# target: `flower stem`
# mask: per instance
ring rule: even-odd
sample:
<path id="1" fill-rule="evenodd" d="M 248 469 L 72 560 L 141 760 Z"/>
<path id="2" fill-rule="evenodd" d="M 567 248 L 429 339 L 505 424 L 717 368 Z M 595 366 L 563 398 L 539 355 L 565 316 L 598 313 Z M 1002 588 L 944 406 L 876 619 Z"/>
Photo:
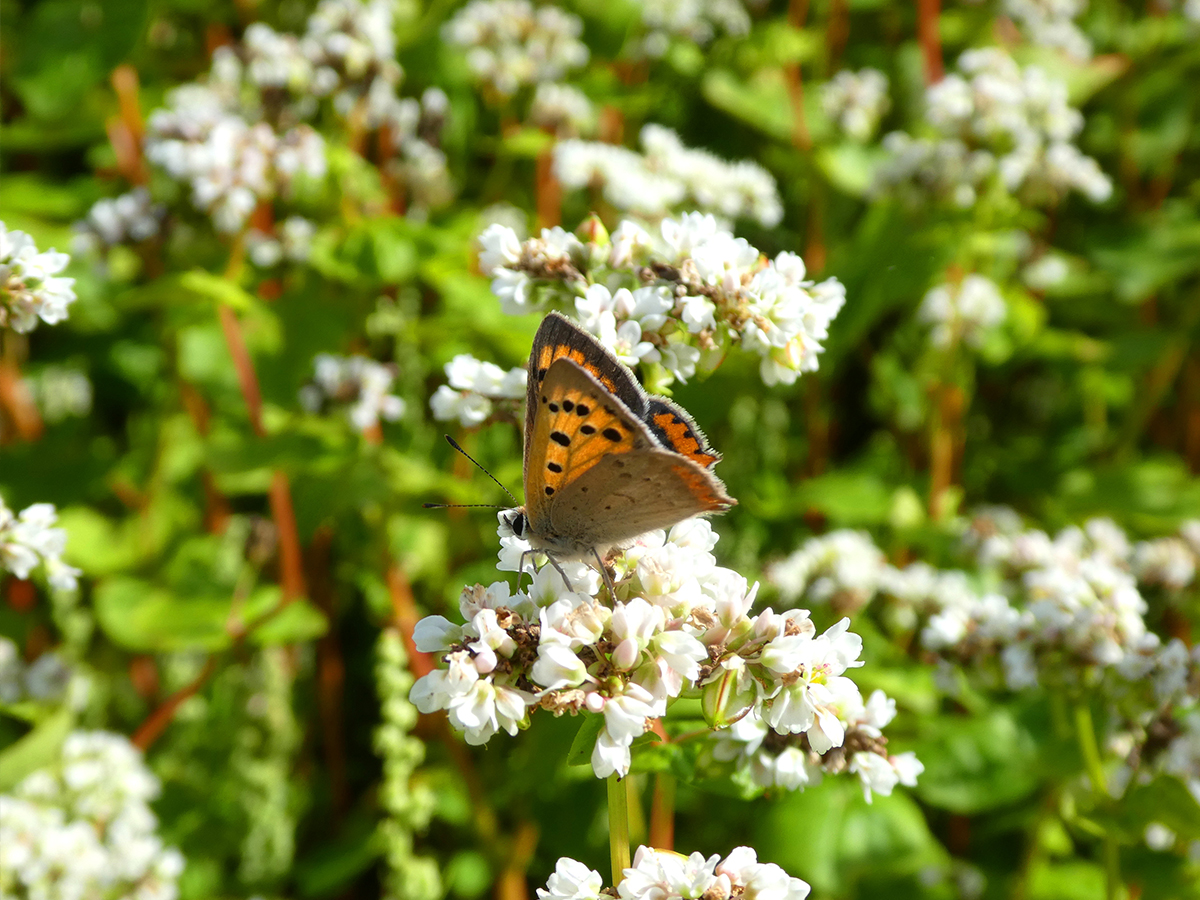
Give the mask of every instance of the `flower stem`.
<path id="1" fill-rule="evenodd" d="M 1077 736 L 1093 791 L 1099 802 L 1107 802 L 1110 798 L 1107 788 L 1102 762 L 1096 737 L 1090 708 L 1086 701 L 1078 702 L 1075 708 L 1075 719 Z M 1121 882 L 1118 843 L 1114 835 L 1107 833 L 1103 837 L 1106 887 L 1105 894 L 1106 900 L 1116 900 Z"/>
<path id="2" fill-rule="evenodd" d="M 610 841 L 610 853 L 614 888 L 621 882 L 624 870 L 630 866 L 631 859 L 629 837 L 628 783 L 614 773 L 607 779 Z"/>

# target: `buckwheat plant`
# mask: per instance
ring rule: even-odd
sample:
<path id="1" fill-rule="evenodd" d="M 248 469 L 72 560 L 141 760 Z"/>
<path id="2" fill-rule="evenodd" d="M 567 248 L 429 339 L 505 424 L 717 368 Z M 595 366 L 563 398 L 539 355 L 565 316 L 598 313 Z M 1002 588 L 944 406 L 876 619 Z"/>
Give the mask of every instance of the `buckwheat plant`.
<path id="1" fill-rule="evenodd" d="M 616 895 L 621 900 L 682 900 L 702 897 L 711 900 L 730 900 L 735 897 L 750 900 L 805 900 L 811 887 L 800 879 L 788 876 L 778 865 L 759 863 L 754 849 L 737 847 L 723 860 L 717 855 L 706 858 L 698 852 L 688 855 L 642 846 L 637 849 L 632 866 L 623 869 L 623 878 L 615 888 L 604 888 L 602 875 L 571 858 L 560 858 L 545 888 L 537 888 L 538 900 L 598 900 Z"/>
<path id="2" fill-rule="evenodd" d="M 730 218 L 752 218 L 767 228 L 778 224 L 784 215 L 775 180 L 765 169 L 753 162 L 728 163 L 708 152 L 685 147 L 674 130 L 650 123 L 640 133 L 643 154 L 614 144 L 576 140 L 562 140 L 554 147 L 554 171 L 561 184 L 572 189 L 591 187 L 602 190 L 606 200 L 618 209 L 646 219 L 659 219 L 682 206 Z"/>
<path id="3" fill-rule="evenodd" d="M 123 736 L 105 732 L 72 731 L 57 758 L 23 779 L 9 794 L 0 795 L 0 892 L 6 897 L 48 898 L 57 897 L 132 898 L 136 900 L 174 900 L 178 895 L 177 882 L 185 863 L 177 849 L 166 846 L 156 832 L 158 822 L 148 803 L 159 793 L 159 783 L 144 765 L 140 753 Z"/>
<path id="4" fill-rule="evenodd" d="M 444 893 L 436 861 L 413 853 L 414 834 L 427 828 L 436 801 L 430 788 L 415 781 L 414 772 L 425 756 L 425 743 L 411 734 L 417 720 L 417 711 L 407 697 L 414 682 L 408 668 L 409 658 L 401 636 L 394 628 L 381 631 L 377 649 L 376 679 L 381 703 L 381 721 L 374 734 L 374 747 L 383 761 L 383 781 L 379 799 L 387 814 L 378 826 L 389 871 L 386 883 L 389 897 L 403 897 L 409 900 L 433 900 Z"/>
<path id="5" fill-rule="evenodd" d="M 56 527 L 57 512 L 53 504 L 37 503 L 26 508 L 17 515 L 0 499 L 0 571 L 6 571 L 21 579 L 28 578 L 36 569 L 41 571 L 52 588 L 62 591 L 71 591 L 77 587 L 80 570 L 63 562 L 61 557 L 66 547 L 67 536 L 64 529 Z"/>
<path id="6" fill-rule="evenodd" d="M 363 432 L 378 426 L 380 420 L 395 421 L 404 416 L 405 406 L 403 399 L 391 393 L 396 373 L 388 366 L 362 356 L 341 357 L 328 354 L 318 354 L 314 361 L 314 381 L 300 390 L 300 404 L 310 412 L 318 412 L 331 407 L 341 408 L 349 421 L 356 430 Z"/>
<path id="7" fill-rule="evenodd" d="M 938 666 L 943 687 L 953 695 L 960 691 L 954 672 L 965 671 L 976 686 L 993 691 L 1049 691 L 1074 703 L 1089 776 L 1094 786 L 1119 794 L 1130 781 L 1164 773 L 1179 777 L 1200 799 L 1200 651 L 1175 638 L 1164 640 L 1147 626 L 1148 598 L 1160 607 L 1182 602 L 1194 592 L 1200 549 L 1200 522 L 1184 522 L 1178 535 L 1134 542 L 1110 519 L 1093 519 L 1052 536 L 1039 529 L 1027 529 L 1011 510 L 994 508 L 979 511 L 962 533 L 961 552 L 966 569 L 939 569 L 922 562 L 894 568 L 865 532 L 838 531 L 811 540 L 767 572 L 785 602 L 829 603 L 838 611 L 857 613 L 871 607 L 886 627 L 898 635 L 917 633 L 921 648 Z M 1105 760 L 1098 753 L 1088 702 L 1099 700 L 1104 714 L 1098 746 L 1108 751 Z"/>
<path id="8" fill-rule="evenodd" d="M 523 368 L 515 368 L 507 372 L 493 363 L 478 360 L 468 354 L 460 354 L 444 366 L 449 385 L 440 385 L 429 401 L 434 418 L 439 421 L 457 421 L 464 427 L 480 426 L 491 417 L 497 405 L 507 409 L 515 422 L 518 407 L 526 392 L 527 371 Z"/>
<path id="9" fill-rule="evenodd" d="M 467 63 L 474 77 L 492 97 L 503 102 L 523 87 L 544 82 L 558 82 L 569 72 L 586 64 L 590 54 L 587 46 L 579 40 L 583 22 L 577 17 L 554 6 L 535 6 L 527 0 L 472 0 L 443 27 L 443 37 L 446 42 L 465 50 Z"/>
<path id="10" fill-rule="evenodd" d="M 842 70 L 821 87 L 821 101 L 823 110 L 827 116 L 835 122 L 840 130 L 853 140 L 866 141 L 873 137 L 883 116 L 890 107 L 887 75 L 875 69 L 865 68 L 858 71 Z"/>
<path id="11" fill-rule="evenodd" d="M 1094 159 L 1083 154 L 1073 142 L 1083 127 L 1083 116 L 1068 103 L 1066 83 L 1053 79 L 1037 66 L 1022 67 L 1001 48 L 980 48 L 962 53 L 956 71 L 926 89 L 924 116 L 930 138 L 894 131 L 883 140 L 890 159 L 877 173 L 875 191 L 898 190 L 915 198 L 933 195 L 963 208 L 972 206 L 990 184 L 1031 204 L 1054 202 L 1073 190 L 1099 204 L 1112 194 L 1112 184 Z"/>
<path id="12" fill-rule="evenodd" d="M 898 766 L 888 758 L 878 731 L 895 711 L 881 694 L 865 702 L 848 672 L 861 665 L 862 642 L 844 619 L 819 635 L 806 610 L 751 612 L 758 589 L 735 571 L 718 566 L 712 553 L 718 539 L 706 520 L 694 519 L 641 537 L 611 558 L 616 595 L 609 596 L 597 571 L 581 563 L 561 564 L 570 584 L 549 564 L 533 572 L 529 590 L 514 593 L 507 580 L 466 588 L 459 599 L 463 625 L 432 615 L 418 623 L 414 636 L 419 649 L 438 654 L 444 666 L 422 678 L 413 687 L 412 700 L 423 713 L 446 709 L 452 724 L 473 744 L 483 744 L 500 730 L 515 734 L 538 708 L 557 716 L 592 714 L 598 725 L 590 762 L 596 777 L 623 776 L 630 771 L 633 745 L 679 696 L 698 697 L 710 727 L 727 728 L 737 722 L 751 722 L 766 735 L 803 740 L 813 766 L 836 772 L 849 766 L 855 771 Z M 511 571 L 532 554 L 527 543 L 511 534 L 501 522 L 500 570 Z M 914 760 L 890 784 L 920 771 Z M 887 777 L 871 774 L 870 786 L 884 785 Z M 863 752 L 881 757 L 877 762 L 858 757 Z M 856 739 L 852 748 L 845 745 L 848 733 Z"/>
<path id="13" fill-rule="evenodd" d="M 350 143 L 359 146 L 367 133 L 380 136 L 379 171 L 402 188 L 406 202 L 424 210 L 444 204 L 454 195 L 444 155 L 436 144 L 449 102 L 438 88 L 428 88 L 420 99 L 399 96 L 404 73 L 395 59 L 394 4 L 385 0 L 322 0 L 308 19 L 303 35 L 283 34 L 260 22 L 249 25 L 240 43 L 216 49 L 209 74 L 168 94 L 166 106 L 149 115 L 145 148 L 146 157 L 170 177 L 189 186 L 194 207 L 210 216 L 217 231 L 234 236 L 247 227 L 251 213 L 264 201 L 288 205 L 322 183 L 328 168 L 326 138 L 316 129 L 326 106 Z M 304 259 L 313 226 L 290 219 L 281 236 L 259 236 L 256 264 L 267 267 L 283 259 Z M 279 244 L 262 249 L 269 239 Z"/>
<path id="14" fill-rule="evenodd" d="M 622 221 L 610 236 L 594 217 L 573 234 L 560 228 L 544 229 L 540 236 L 521 242 L 511 228 L 493 224 L 481 234 L 479 264 L 506 313 L 519 314 L 555 307 L 572 309 L 583 327 L 596 336 L 625 364 L 643 367 L 644 378 L 655 390 L 715 368 L 734 345 L 761 357 L 760 374 L 765 384 L 793 384 L 802 372 L 815 371 L 830 324 L 845 302 L 845 287 L 834 277 L 818 283 L 806 279 L 804 261 L 794 253 L 782 252 L 770 261 L 744 239 L 735 237 L 711 215 L 692 213 L 664 219 L 652 233 L 631 220 Z"/>
<path id="15" fill-rule="evenodd" d="M 0 328 L 10 328 L 17 333 L 32 332 L 41 321 L 51 326 L 67 319 L 69 305 L 75 301 L 74 278 L 59 275 L 69 263 L 70 255 L 53 250 L 39 251 L 32 238 L 20 230 L 8 231 L 4 223 L 0 221 Z"/>

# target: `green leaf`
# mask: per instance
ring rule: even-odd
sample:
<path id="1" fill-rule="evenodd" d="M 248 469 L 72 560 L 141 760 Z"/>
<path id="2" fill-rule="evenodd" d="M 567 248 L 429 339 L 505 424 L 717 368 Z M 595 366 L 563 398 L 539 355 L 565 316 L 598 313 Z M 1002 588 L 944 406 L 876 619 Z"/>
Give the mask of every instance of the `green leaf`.
<path id="1" fill-rule="evenodd" d="M 271 615 L 253 628 L 248 637 L 254 644 L 264 645 L 300 643 L 313 640 L 324 635 L 328 629 L 328 622 L 324 614 L 306 599 L 298 598 L 285 606 L 277 613 Z M 280 595 L 279 588 L 272 588 L 268 591 L 272 596 L 272 607 L 278 602 Z"/>
<path id="2" fill-rule="evenodd" d="M 118 577 L 101 582 L 96 589 L 94 602 L 98 623 L 107 636 L 117 644 L 134 651 L 204 650 L 211 651 L 227 647 L 232 642 L 228 628 L 232 606 L 229 596 L 181 597 L 166 589 L 136 578 Z"/>
<path id="3" fill-rule="evenodd" d="M 778 69 L 763 70 L 748 81 L 743 81 L 729 71 L 714 68 L 705 74 L 702 83 L 702 93 L 710 104 L 761 132 L 781 141 L 790 142 L 794 133 L 794 116 L 782 74 Z"/>
<path id="4" fill-rule="evenodd" d="M 178 280 L 180 288 L 200 298 L 228 305 L 238 312 L 247 312 L 259 302 L 237 283 L 223 276 L 199 269 L 193 269 L 182 274 Z"/>
<path id="5" fill-rule="evenodd" d="M 1008 710 L 1000 708 L 971 719 L 940 719 L 928 724 L 924 729 L 915 753 L 926 766 L 915 791 L 926 802 L 936 807 L 960 814 L 972 814 L 1014 803 L 1031 794 L 1039 785 L 1038 748 L 1033 736 Z"/>
<path id="6" fill-rule="evenodd" d="M 584 714 L 579 728 L 572 742 L 567 759 L 568 766 L 582 766 L 589 765 L 596 740 L 604 726 L 604 716 L 595 714 Z"/>
<path id="7" fill-rule="evenodd" d="M 29 774 L 47 765 L 58 756 L 61 747 L 71 729 L 74 720 L 72 710 L 64 707 L 40 723 L 28 733 L 0 752 L 0 793 L 9 791 Z"/>

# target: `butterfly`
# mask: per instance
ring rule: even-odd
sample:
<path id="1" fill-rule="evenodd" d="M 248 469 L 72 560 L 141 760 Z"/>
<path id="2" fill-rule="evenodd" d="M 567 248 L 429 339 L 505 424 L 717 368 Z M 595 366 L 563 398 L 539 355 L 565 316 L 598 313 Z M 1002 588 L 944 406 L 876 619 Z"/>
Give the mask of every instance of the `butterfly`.
<path id="1" fill-rule="evenodd" d="M 534 551 L 544 552 L 569 584 L 558 562 L 595 558 L 611 592 L 613 586 L 602 555 L 650 530 L 666 528 L 695 515 L 724 512 L 737 503 L 711 469 L 720 459 L 687 412 L 668 399 L 647 394 L 627 367 L 617 360 L 597 339 L 560 314 L 552 311 L 543 321 L 535 337 L 530 357 L 524 439 L 524 506 L 501 511 L 500 518 L 518 538 L 526 539 Z"/>

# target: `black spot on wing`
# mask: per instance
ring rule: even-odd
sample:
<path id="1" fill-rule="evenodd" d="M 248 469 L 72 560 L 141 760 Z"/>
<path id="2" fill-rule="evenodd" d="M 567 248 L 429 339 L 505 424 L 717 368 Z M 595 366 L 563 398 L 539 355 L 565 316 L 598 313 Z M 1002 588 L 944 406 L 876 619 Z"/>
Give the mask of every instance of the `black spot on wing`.
<path id="1" fill-rule="evenodd" d="M 619 430 L 610 427 L 605 429 L 602 433 L 602 436 L 615 443 L 621 441 L 622 436 Z"/>
<path id="2" fill-rule="evenodd" d="M 549 438 L 556 443 L 564 447 L 569 446 L 570 442 L 569 436 L 562 432 L 558 431 L 552 431 Z"/>

